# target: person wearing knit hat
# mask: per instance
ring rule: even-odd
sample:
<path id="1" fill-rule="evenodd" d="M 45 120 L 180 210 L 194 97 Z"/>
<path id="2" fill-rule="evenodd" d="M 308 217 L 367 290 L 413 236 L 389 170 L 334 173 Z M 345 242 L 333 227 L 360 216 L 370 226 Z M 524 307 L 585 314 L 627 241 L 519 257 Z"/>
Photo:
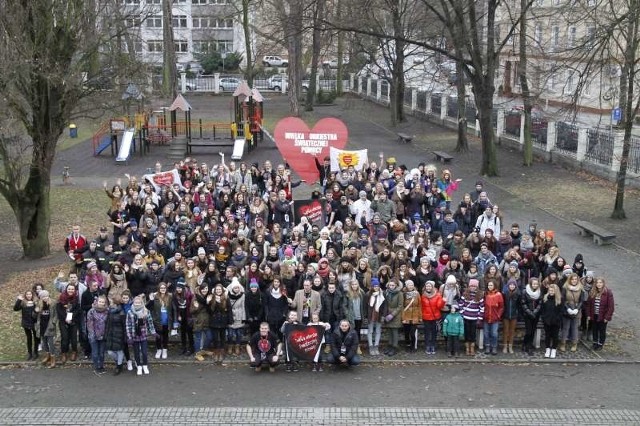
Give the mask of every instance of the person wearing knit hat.
<path id="1" fill-rule="evenodd" d="M 285 257 L 290 258 L 292 257 L 294 253 L 292 248 L 290 246 L 286 246 L 288 247 L 284 250 L 284 253 Z"/>
<path id="2" fill-rule="evenodd" d="M 445 284 L 448 285 L 453 285 L 457 283 L 456 277 L 452 274 L 451 274 L 449 275 L 448 275 L 445 281 Z"/>

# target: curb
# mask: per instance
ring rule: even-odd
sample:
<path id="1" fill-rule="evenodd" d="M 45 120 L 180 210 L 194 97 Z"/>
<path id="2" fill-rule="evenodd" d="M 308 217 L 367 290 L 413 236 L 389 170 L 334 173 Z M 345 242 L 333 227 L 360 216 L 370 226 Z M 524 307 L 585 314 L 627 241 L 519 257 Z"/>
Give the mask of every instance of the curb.
<path id="1" fill-rule="evenodd" d="M 559 358 L 553 359 L 516 359 L 494 358 L 481 359 L 461 358 L 446 358 L 444 359 L 362 359 L 361 364 L 366 365 L 427 365 L 432 364 L 436 365 L 441 364 L 507 364 L 511 365 L 550 364 L 600 364 L 623 365 L 640 365 L 640 360 L 623 360 L 600 358 L 602 359 L 579 359 L 571 358 L 563 359 Z M 200 366 L 221 365 L 211 361 L 205 361 L 201 362 L 190 359 L 182 360 L 152 360 L 151 365 L 196 365 Z M 0 367 L 21 368 L 37 367 L 39 369 L 47 369 L 41 365 L 37 362 L 16 362 L 4 361 L 0 363 Z M 67 362 L 64 366 L 59 365 L 55 368 L 61 368 L 73 366 L 91 366 L 91 362 L 87 360 L 83 361 Z M 248 360 L 240 359 L 224 360 L 224 366 L 248 365 Z M 114 364 L 110 361 L 108 365 Z"/>

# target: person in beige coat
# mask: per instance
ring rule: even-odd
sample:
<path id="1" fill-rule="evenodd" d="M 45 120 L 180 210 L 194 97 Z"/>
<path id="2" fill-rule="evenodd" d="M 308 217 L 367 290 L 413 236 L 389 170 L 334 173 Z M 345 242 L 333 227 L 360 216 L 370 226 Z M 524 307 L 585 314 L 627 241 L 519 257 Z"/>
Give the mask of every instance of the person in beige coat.
<path id="1" fill-rule="evenodd" d="M 303 282 L 303 288 L 296 291 L 293 299 L 288 298 L 289 307 L 297 311 L 300 323 L 305 324 L 311 321 L 312 314 L 321 312 L 321 298 L 320 293 L 311 288 L 312 284 L 311 280 L 305 279 Z"/>

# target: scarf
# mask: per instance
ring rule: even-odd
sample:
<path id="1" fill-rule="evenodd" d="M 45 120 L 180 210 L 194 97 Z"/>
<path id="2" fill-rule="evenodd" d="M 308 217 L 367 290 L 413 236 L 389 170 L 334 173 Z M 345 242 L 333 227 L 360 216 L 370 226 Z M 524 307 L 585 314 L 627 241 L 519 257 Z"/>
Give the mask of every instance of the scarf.
<path id="1" fill-rule="evenodd" d="M 59 298 L 59 302 L 63 305 L 75 304 L 78 303 L 78 299 L 77 292 L 72 295 L 69 295 L 66 291 L 61 294 Z"/>
<path id="2" fill-rule="evenodd" d="M 280 290 L 280 288 L 276 289 L 277 288 L 272 288 L 271 291 L 271 296 L 275 298 L 276 299 L 278 299 L 283 296 Z"/>
<path id="3" fill-rule="evenodd" d="M 540 297 L 541 293 L 539 288 L 535 291 L 529 286 L 531 285 L 527 285 L 525 289 L 526 292 L 529 297 L 534 300 L 538 300 Z"/>
<path id="4" fill-rule="evenodd" d="M 385 299 L 383 293 L 379 291 L 377 292 L 372 293 L 369 299 L 369 306 L 374 308 L 375 312 L 379 312 L 380 308 L 384 302 Z"/>
<path id="5" fill-rule="evenodd" d="M 147 314 L 146 308 L 142 304 L 139 309 L 138 307 L 137 309 L 135 305 L 132 305 L 131 310 L 137 318 L 138 319 L 142 319 L 146 318 Z"/>
<path id="6" fill-rule="evenodd" d="M 418 294 L 417 290 L 413 290 L 409 291 L 406 291 L 405 293 L 405 297 L 408 298 L 415 298 Z"/>

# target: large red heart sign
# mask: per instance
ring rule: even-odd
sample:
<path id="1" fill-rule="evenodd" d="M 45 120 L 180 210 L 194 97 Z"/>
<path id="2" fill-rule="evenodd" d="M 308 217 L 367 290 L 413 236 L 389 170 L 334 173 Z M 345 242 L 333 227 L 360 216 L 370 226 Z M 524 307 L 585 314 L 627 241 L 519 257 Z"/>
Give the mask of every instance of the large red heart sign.
<path id="1" fill-rule="evenodd" d="M 278 149 L 282 156 L 299 176 L 309 184 L 318 181 L 318 171 L 313 157 L 318 158 L 321 164 L 325 156 L 329 156 L 329 147 L 344 149 L 348 139 L 348 130 L 346 126 L 341 120 L 334 118 L 324 118 L 318 121 L 311 131 L 304 121 L 296 117 L 287 117 L 277 123 L 274 132 L 274 138 Z"/>
<path id="2" fill-rule="evenodd" d="M 288 358 L 291 359 L 294 355 L 297 359 L 309 361 L 314 361 L 318 355 L 324 336 L 325 329 L 321 326 L 315 325 L 316 326 L 296 324 L 297 325 L 289 325 L 286 330 L 286 348 L 288 352 Z"/>

